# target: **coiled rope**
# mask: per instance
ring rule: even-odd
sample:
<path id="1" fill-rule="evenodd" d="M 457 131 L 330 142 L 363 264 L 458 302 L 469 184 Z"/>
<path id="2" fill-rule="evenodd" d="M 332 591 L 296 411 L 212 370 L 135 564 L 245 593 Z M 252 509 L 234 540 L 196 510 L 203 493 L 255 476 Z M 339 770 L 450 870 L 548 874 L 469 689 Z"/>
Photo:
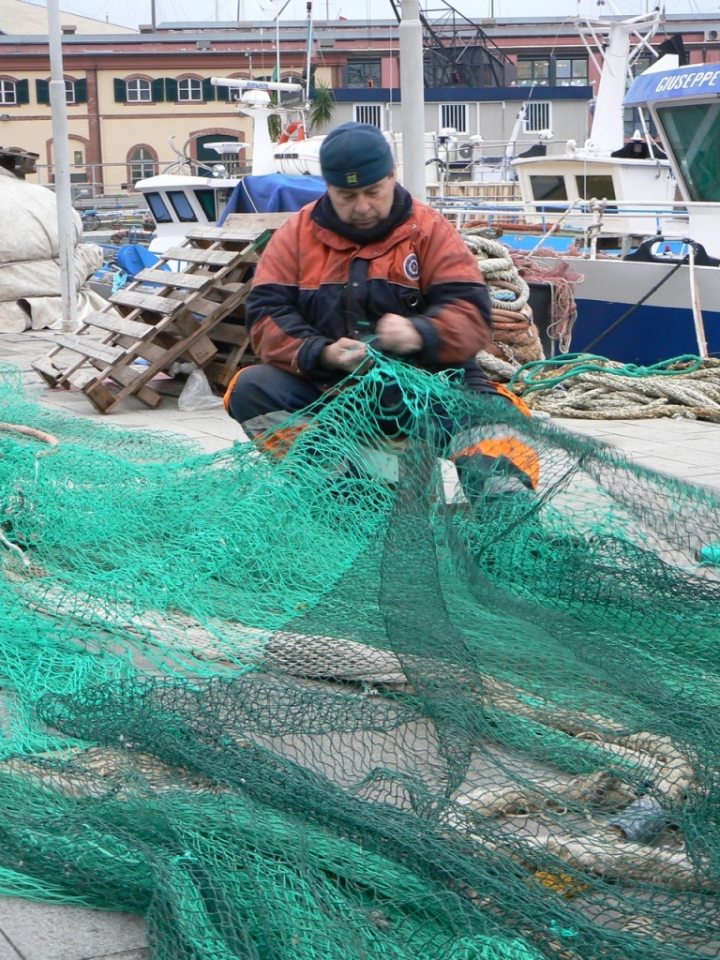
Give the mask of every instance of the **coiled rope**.
<path id="1" fill-rule="evenodd" d="M 531 408 L 559 417 L 590 419 L 636 419 L 670 417 L 685 419 L 699 419 L 720 422 L 720 359 L 683 355 L 646 367 L 612 361 L 600 356 L 582 353 L 561 355 L 552 359 L 526 363 L 511 375 L 508 386 L 524 399 Z"/>
<path id="2" fill-rule="evenodd" d="M 529 302 L 530 290 L 528 283 L 520 276 L 507 247 L 486 235 L 486 231 L 480 227 L 461 231 L 464 242 L 474 255 L 485 280 L 490 298 L 493 333 L 493 342 L 488 349 L 492 354 L 509 360 L 522 363 L 543 358 L 544 354 Z"/>

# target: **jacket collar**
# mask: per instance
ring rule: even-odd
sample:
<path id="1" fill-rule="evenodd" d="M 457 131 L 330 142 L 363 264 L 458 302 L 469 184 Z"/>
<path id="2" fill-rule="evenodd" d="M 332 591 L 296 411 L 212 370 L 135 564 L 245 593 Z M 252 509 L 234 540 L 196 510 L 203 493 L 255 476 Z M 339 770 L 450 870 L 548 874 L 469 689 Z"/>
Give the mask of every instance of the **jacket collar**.
<path id="1" fill-rule="evenodd" d="M 381 240 L 364 244 L 359 243 L 342 236 L 331 229 L 319 223 L 312 215 L 315 203 L 306 208 L 313 233 L 323 244 L 339 251 L 354 251 L 359 257 L 370 258 L 382 255 L 398 243 L 410 236 L 418 229 L 417 215 L 419 211 L 416 204 L 413 200 L 409 216 L 400 224 L 391 230 L 389 234 Z"/>
<path id="2" fill-rule="evenodd" d="M 311 220 L 312 229 L 315 235 L 323 244 L 339 251 L 356 251 L 358 256 L 369 258 L 382 255 L 403 240 L 410 236 L 418 229 L 417 219 L 412 213 L 410 218 L 391 232 L 388 236 L 381 241 L 364 245 L 360 245 L 342 237 L 341 236 Z"/>

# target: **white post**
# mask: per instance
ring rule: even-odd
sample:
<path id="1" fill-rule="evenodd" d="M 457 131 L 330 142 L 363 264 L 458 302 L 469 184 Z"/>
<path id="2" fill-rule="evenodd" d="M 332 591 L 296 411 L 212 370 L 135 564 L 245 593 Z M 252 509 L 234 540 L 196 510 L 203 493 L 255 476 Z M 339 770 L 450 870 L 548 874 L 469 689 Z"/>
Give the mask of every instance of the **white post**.
<path id="1" fill-rule="evenodd" d="M 74 331 L 77 306 L 77 300 L 74 258 L 75 232 L 70 184 L 70 169 L 66 94 L 63 70 L 59 4 L 58 0 L 47 0 L 51 80 L 49 86 L 52 119 L 53 153 L 55 188 L 57 207 L 59 247 L 59 261 L 61 276 L 62 331 L 67 332 Z"/>
<path id="2" fill-rule="evenodd" d="M 419 16 L 419 0 L 402 0 L 402 18 L 399 28 L 402 135 L 403 179 L 405 188 L 416 198 L 422 201 L 426 199 L 424 76 L 423 63 L 422 26 Z"/>
<path id="3" fill-rule="evenodd" d="M 312 3 L 308 1 L 306 5 L 307 11 L 307 54 L 306 77 L 306 83 L 305 94 L 306 104 L 309 105 L 311 84 L 312 56 Z"/>

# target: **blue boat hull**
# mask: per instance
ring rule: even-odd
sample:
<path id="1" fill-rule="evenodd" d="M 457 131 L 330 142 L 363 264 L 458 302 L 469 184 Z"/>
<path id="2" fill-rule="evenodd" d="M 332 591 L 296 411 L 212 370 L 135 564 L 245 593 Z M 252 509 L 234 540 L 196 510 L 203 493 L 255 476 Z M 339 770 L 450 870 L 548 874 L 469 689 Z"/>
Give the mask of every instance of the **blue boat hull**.
<path id="1" fill-rule="evenodd" d="M 641 305 L 616 327 L 589 348 L 591 352 L 623 362 L 647 365 L 685 354 L 698 354 L 698 349 L 692 312 L 689 308 L 668 307 Z M 571 351 L 584 351 L 633 305 L 577 298 L 578 316 L 572 338 Z M 720 312 L 702 311 L 708 350 L 711 355 L 720 356 Z"/>

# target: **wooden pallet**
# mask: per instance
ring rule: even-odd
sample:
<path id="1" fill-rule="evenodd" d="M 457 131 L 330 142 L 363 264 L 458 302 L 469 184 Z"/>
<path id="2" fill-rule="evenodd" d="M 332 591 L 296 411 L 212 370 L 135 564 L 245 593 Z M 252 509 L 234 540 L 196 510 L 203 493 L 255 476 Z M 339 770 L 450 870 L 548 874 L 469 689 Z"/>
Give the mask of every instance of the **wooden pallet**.
<path id="1" fill-rule="evenodd" d="M 129 285 L 113 295 L 107 307 L 84 318 L 76 334 L 56 334 L 54 348 L 32 366 L 51 387 L 79 387 L 100 413 L 108 413 L 131 394 L 150 407 L 157 407 L 163 397 L 148 384 L 177 361 L 190 361 L 205 368 L 219 352 L 211 334 L 215 333 L 218 343 L 227 342 L 228 332 L 232 335 L 230 351 L 214 372 L 213 381 L 221 385 L 229 380 L 248 344 L 242 317 L 242 305 L 249 290 L 253 268 L 265 243 L 288 214 L 235 215 L 224 227 L 197 227 L 189 231 L 185 242 L 160 254 L 163 261 L 179 261 L 181 268 L 178 272 L 153 268 L 142 270 Z M 232 314 L 232 322 L 223 323 Z"/>
<path id="2" fill-rule="evenodd" d="M 223 393 L 239 366 L 256 360 L 249 343 L 244 324 L 244 301 L 225 320 L 214 327 L 210 335 L 218 351 L 216 356 L 204 368 L 209 380 L 218 391 Z M 260 215 L 267 229 L 274 231 L 282 225 L 293 214 L 287 213 L 268 213 Z M 242 229 L 244 220 L 249 215 L 241 214 L 230 214 L 222 229 Z"/>

